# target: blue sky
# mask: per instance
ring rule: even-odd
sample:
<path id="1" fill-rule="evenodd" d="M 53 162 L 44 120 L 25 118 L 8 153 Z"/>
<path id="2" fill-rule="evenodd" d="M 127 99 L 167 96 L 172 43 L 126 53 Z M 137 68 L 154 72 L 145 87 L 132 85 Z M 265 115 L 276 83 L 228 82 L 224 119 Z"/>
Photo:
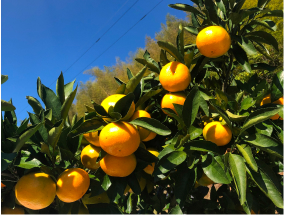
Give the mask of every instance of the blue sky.
<path id="1" fill-rule="evenodd" d="M 37 94 L 36 85 L 37 76 L 41 78 L 43 84 L 55 91 L 56 85 L 55 81 L 60 74 L 61 71 L 65 72 L 68 67 L 76 60 L 136 1 L 134 0 L 110 1 L 93 0 L 2 0 L 1 9 L 1 73 L 9 76 L 9 80 L 1 86 L 1 98 L 8 101 L 11 97 L 16 108 L 16 114 L 18 118 L 22 120 L 28 117 L 27 111 L 33 112 L 32 108 L 27 104 L 26 96 L 32 96 L 40 100 Z M 139 47 L 145 47 L 145 35 L 153 37 L 161 28 L 161 23 L 165 23 L 166 15 L 169 13 L 179 18 L 185 18 L 185 13 L 168 7 L 169 4 L 176 3 L 181 3 L 174 0 L 165 0 L 160 4 L 137 25 L 97 60 L 88 67 L 87 69 L 97 66 L 101 68 L 105 65 L 110 66 L 115 64 L 115 58 L 118 57 L 123 60 L 129 56 L 129 52 L 133 52 Z M 91 77 L 84 74 L 82 70 L 148 12 L 152 8 L 160 1 L 158 0 L 139 0 L 119 22 L 95 45 L 75 64 L 64 74 L 65 83 L 72 81 L 77 74 L 81 72 L 76 78 L 76 83 L 87 81 Z M 184 3 L 191 4 L 191 2 L 185 2 Z"/>

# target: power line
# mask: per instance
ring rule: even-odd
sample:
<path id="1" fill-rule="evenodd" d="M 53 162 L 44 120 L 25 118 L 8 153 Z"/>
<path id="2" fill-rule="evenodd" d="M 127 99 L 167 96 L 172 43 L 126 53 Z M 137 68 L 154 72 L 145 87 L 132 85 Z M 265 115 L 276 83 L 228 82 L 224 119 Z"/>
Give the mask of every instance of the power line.
<path id="1" fill-rule="evenodd" d="M 121 36 L 113 43 L 98 56 L 91 62 L 82 70 L 78 73 L 77 73 L 75 77 L 71 78 L 73 79 L 77 77 L 79 75 L 84 71 L 93 63 L 99 58 L 113 46 L 123 37 L 131 30 L 141 21 L 150 13 L 161 3 L 164 1 L 162 0 L 158 3 L 150 10 L 140 19 L 132 26 Z M 48 86 L 51 86 L 57 79 L 50 85 Z M 140 0 L 138 0 L 134 3 L 136 3 Z M 92 46 L 97 42 L 99 41 L 96 41 Z M 110 28 L 106 31 L 107 32 Z M 66 69 L 65 73 L 67 71 Z M 22 112 L 21 110 L 20 114 Z M 114 26 L 113 24 L 112 26 Z"/>
<path id="2" fill-rule="evenodd" d="M 105 50 L 97 57 L 91 62 L 82 70 L 78 73 L 77 73 L 75 77 L 71 78 L 73 79 L 77 77 L 79 75 L 84 71 L 93 63 L 107 51 L 114 45 L 124 36 L 132 29 L 141 21 L 150 13 L 164 0 L 162 0 L 157 4 L 149 11 L 139 20 L 131 27 L 120 37 Z"/>

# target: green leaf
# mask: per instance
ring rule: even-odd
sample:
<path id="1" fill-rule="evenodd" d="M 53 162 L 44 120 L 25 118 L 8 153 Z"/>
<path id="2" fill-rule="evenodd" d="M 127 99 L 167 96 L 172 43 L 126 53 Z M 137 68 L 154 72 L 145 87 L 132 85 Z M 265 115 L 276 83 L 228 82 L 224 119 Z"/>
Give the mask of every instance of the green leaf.
<path id="1" fill-rule="evenodd" d="M 78 136 L 82 134 L 93 132 L 98 131 L 96 130 L 100 130 L 107 124 L 103 122 L 96 119 L 96 118 L 94 119 L 86 120 L 86 121 L 76 127 L 74 125 L 73 127 L 71 132 L 72 132 L 74 136 Z"/>
<path id="2" fill-rule="evenodd" d="M 140 126 L 149 130 L 159 135 L 165 136 L 171 134 L 171 130 L 166 126 L 161 123 L 157 120 L 152 118 L 142 117 L 135 119 L 128 123 Z"/>
<path id="3" fill-rule="evenodd" d="M 111 185 L 112 184 L 110 179 L 108 175 L 106 174 L 105 174 L 101 185 L 104 190 L 107 191 Z"/>
<path id="4" fill-rule="evenodd" d="M 196 63 L 191 72 L 191 76 L 192 80 L 195 79 L 195 78 L 198 74 L 204 67 L 206 63 L 211 59 L 206 57 L 202 55 L 200 57 L 196 58 L 193 59 L 193 61 L 197 59 L 198 59 Z"/>
<path id="5" fill-rule="evenodd" d="M 190 33 L 195 35 L 199 35 L 197 34 L 199 33 L 197 28 L 192 26 L 187 26 L 183 28 L 188 31 Z"/>
<path id="6" fill-rule="evenodd" d="M 259 8 L 263 8 L 271 1 L 269 0 L 258 0 L 257 7 Z"/>
<path id="7" fill-rule="evenodd" d="M 222 0 L 216 0 L 217 7 L 221 10 L 224 15 L 226 15 L 226 9 L 225 5 Z M 226 3 L 226 0 L 225 1 Z"/>
<path id="8" fill-rule="evenodd" d="M 162 158 L 166 155 L 176 150 L 175 149 L 175 148 L 173 144 L 169 145 L 166 147 L 159 153 L 158 158 L 160 161 L 161 159 Z"/>
<path id="9" fill-rule="evenodd" d="M 283 85 L 284 75 L 284 71 L 280 71 L 274 75 L 271 87 L 271 102 L 273 102 L 277 100 L 282 97 L 283 97 Z"/>
<path id="10" fill-rule="evenodd" d="M 204 172 L 210 179 L 216 183 L 229 184 L 230 182 L 230 181 L 227 176 L 226 173 L 219 163 L 218 163 L 213 156 L 209 154 L 205 156 L 204 156 L 202 160 L 202 168 Z"/>
<path id="11" fill-rule="evenodd" d="M 177 202 L 181 208 L 184 204 L 186 200 L 186 198 L 189 192 L 193 187 L 195 183 L 196 179 L 196 173 L 195 169 L 189 169 L 186 164 L 185 161 L 184 163 L 177 167 L 177 177 L 176 177 L 174 193 Z"/>
<path id="12" fill-rule="evenodd" d="M 171 209 L 170 214 L 183 214 L 183 213 L 179 205 L 177 205 Z"/>
<path id="13" fill-rule="evenodd" d="M 1 111 L 12 111 L 16 109 L 12 104 L 6 101 L 2 100 L 1 101 Z"/>
<path id="14" fill-rule="evenodd" d="M 162 49 L 161 48 L 160 55 L 160 62 L 162 66 L 164 66 L 168 63 L 170 62 L 167 58 L 166 51 Z"/>
<path id="15" fill-rule="evenodd" d="M 244 136 L 243 134 L 242 139 L 245 141 L 258 147 L 260 147 L 261 150 L 266 151 L 269 153 L 276 155 L 278 157 L 283 158 L 283 145 L 277 142 L 277 140 L 268 136 L 261 134 L 255 133 L 257 134 L 251 134 L 248 136 Z"/>
<path id="16" fill-rule="evenodd" d="M 194 7 L 186 4 L 170 4 L 169 7 L 180 10 L 193 13 L 203 18 L 204 18 L 204 15 L 198 10 Z"/>
<path id="17" fill-rule="evenodd" d="M 147 162 L 150 163 L 157 162 L 158 160 L 158 158 L 147 150 L 141 147 L 139 147 L 134 153 L 136 157 L 142 159 L 142 160 Z"/>
<path id="18" fill-rule="evenodd" d="M 194 55 L 194 50 L 188 50 L 184 56 L 185 65 L 189 68 L 191 65 Z"/>
<path id="19" fill-rule="evenodd" d="M 52 109 L 52 111 L 53 117 L 57 119 L 57 120 L 61 119 L 61 111 L 60 113 L 61 107 L 61 103 L 59 99 L 51 89 L 47 87 L 42 84 L 41 83 L 41 88 L 42 100 L 44 103 L 46 107 L 46 109 Z"/>
<path id="20" fill-rule="evenodd" d="M 130 93 L 128 94 L 119 100 L 117 102 L 114 107 L 114 112 L 120 113 L 122 117 L 122 118 L 126 116 L 129 111 L 132 104 L 135 98 L 134 94 L 132 93 Z"/>
<path id="21" fill-rule="evenodd" d="M 197 86 L 196 86 L 194 87 L 193 87 L 189 94 L 188 94 L 184 103 L 183 111 L 182 112 L 183 118 L 185 125 L 189 128 L 192 124 L 196 118 L 200 104 L 200 98 L 201 98 L 199 90 Z"/>
<path id="22" fill-rule="evenodd" d="M 258 42 L 267 44 L 273 46 L 273 48 L 277 51 L 279 51 L 278 47 L 278 43 L 277 41 L 271 34 L 264 31 L 255 31 L 248 33 L 246 36 L 248 39 Z"/>
<path id="23" fill-rule="evenodd" d="M 15 150 L 14 148 L 13 152 L 19 152 L 22 147 L 25 143 L 40 127 L 43 123 L 39 123 L 39 124 L 32 126 L 28 127 L 28 129 L 22 134 L 21 135 L 17 140 Z"/>
<path id="24" fill-rule="evenodd" d="M 183 55 L 184 57 L 184 32 L 182 24 L 180 22 L 179 27 L 179 29 L 177 39 L 177 46 L 178 50 L 182 57 Z"/>
<path id="25" fill-rule="evenodd" d="M 43 108 L 39 101 L 35 98 L 30 96 L 26 96 L 26 97 L 28 100 L 28 102 L 31 106 L 32 107 L 35 114 L 40 114 L 40 113 L 43 109 Z"/>
<path id="26" fill-rule="evenodd" d="M 134 193 L 130 193 L 128 198 L 127 201 L 127 208 L 125 212 L 129 214 L 132 212 L 132 206 L 133 208 L 132 201 L 132 194 Z"/>
<path id="27" fill-rule="evenodd" d="M 31 159 L 33 160 L 29 160 L 28 161 L 29 157 L 21 157 L 21 159 L 20 164 L 16 165 L 15 166 L 26 169 L 30 169 L 38 167 L 41 165 L 41 162 L 35 158 Z"/>
<path id="28" fill-rule="evenodd" d="M 125 94 L 127 94 L 133 92 L 134 92 L 135 89 L 140 82 L 147 69 L 147 67 L 145 66 L 135 75 L 137 76 L 135 76 L 130 80 L 128 81 L 126 85 Z"/>
<path id="29" fill-rule="evenodd" d="M 141 64 L 145 66 L 148 66 L 146 67 L 150 69 L 148 70 L 150 70 L 157 73 L 158 75 L 160 72 L 160 71 L 154 64 L 147 62 L 147 60 L 140 58 L 135 58 L 135 62 L 136 61 Z"/>
<path id="30" fill-rule="evenodd" d="M 257 53 L 256 48 L 255 50 L 254 46 L 251 41 L 250 41 L 246 38 L 241 36 L 233 35 L 232 34 L 232 39 L 238 42 L 238 43 L 242 48 L 248 55 L 256 55 Z"/>
<path id="31" fill-rule="evenodd" d="M 266 14 L 261 17 L 261 18 L 264 17 L 269 17 L 267 16 L 274 17 L 278 17 L 283 18 L 283 10 L 272 10 L 274 11 L 270 11 L 266 13 Z"/>
<path id="32" fill-rule="evenodd" d="M 254 70 L 267 70 L 271 72 L 275 70 L 277 67 L 275 66 L 271 66 L 267 64 L 263 63 L 258 63 L 254 64 L 251 64 L 251 69 Z"/>
<path id="33" fill-rule="evenodd" d="M 227 114 L 230 120 L 230 121 L 235 122 L 241 122 L 245 121 L 248 116 L 246 115 L 237 115 L 230 113 L 232 112 L 226 111 Z"/>
<path id="34" fill-rule="evenodd" d="M 123 197 L 124 192 L 127 185 L 127 180 L 126 182 L 125 178 L 117 177 L 113 177 L 109 176 L 110 182 L 111 180 L 111 185 L 108 189 L 107 191 L 107 195 L 109 196 L 111 202 L 118 204 L 121 197 Z"/>
<path id="35" fill-rule="evenodd" d="M 126 84 L 124 83 L 120 85 L 115 92 L 115 94 L 124 94 L 126 88 Z"/>
<path id="36" fill-rule="evenodd" d="M 138 195 L 141 194 L 141 189 L 138 181 L 137 178 L 133 172 L 132 175 L 131 173 L 128 177 L 127 175 L 127 183 L 134 193 Z"/>
<path id="37" fill-rule="evenodd" d="M 61 72 L 61 73 L 57 80 L 56 86 L 56 90 L 57 96 L 58 96 L 61 103 L 63 106 L 63 104 L 65 100 L 64 84 L 64 79 L 62 71 Z"/>
<path id="38" fill-rule="evenodd" d="M 76 95 L 77 90 L 78 86 L 77 86 L 73 92 L 69 94 L 65 101 L 64 102 L 61 108 L 61 116 L 64 121 L 68 115 L 69 110 L 71 106 Z"/>
<path id="39" fill-rule="evenodd" d="M 280 111 L 282 111 L 282 108 L 276 107 L 270 107 L 266 108 L 261 108 L 256 110 L 252 113 L 249 115 L 247 119 L 243 125 L 243 127 L 240 132 L 240 134 L 242 133 L 249 128 L 270 118 L 276 114 Z"/>
<path id="40" fill-rule="evenodd" d="M 2 172 L 7 169 L 7 168 L 9 165 L 14 159 L 17 155 L 17 153 L 5 153 L 1 152 L 1 172 Z"/>
<path id="41" fill-rule="evenodd" d="M 17 131 L 17 135 L 18 134 L 22 133 L 26 128 L 27 130 L 27 124 L 28 126 L 29 119 L 25 118 L 27 119 L 25 119 L 20 123 L 22 124 L 18 127 Z"/>
<path id="42" fill-rule="evenodd" d="M 184 162 L 187 156 L 187 155 L 185 152 L 181 151 L 174 151 L 163 157 L 157 165 L 157 169 L 156 166 L 153 175 L 157 175 L 160 172 L 164 174 L 165 173 L 166 173 L 172 169 L 179 165 L 183 162 Z"/>
<path id="43" fill-rule="evenodd" d="M 47 130 L 43 124 L 38 130 L 38 131 L 40 134 L 44 142 L 47 142 L 48 138 L 48 134 Z M 30 120 L 33 125 L 37 124 L 41 122 L 43 122 L 45 121 L 40 119 L 36 116 L 38 115 L 33 114 L 28 112 L 30 119 Z"/>
<path id="44" fill-rule="evenodd" d="M 232 124 L 226 112 L 223 110 L 217 105 L 216 104 L 216 100 L 212 99 L 208 101 L 210 102 L 210 103 L 220 115 L 225 121 L 226 123 L 229 127 L 231 131 L 233 131 Z"/>
<path id="45" fill-rule="evenodd" d="M 261 123 L 255 125 L 255 126 L 257 133 L 262 134 L 267 136 L 271 136 L 271 135 L 273 131 L 273 125 L 270 120 L 266 120 L 268 121 L 265 121 Z"/>
<path id="46" fill-rule="evenodd" d="M 239 110 L 246 110 L 253 106 L 254 105 L 256 101 L 252 98 L 250 97 L 248 97 L 244 99 L 241 104 L 241 109 Z"/>
<path id="47" fill-rule="evenodd" d="M 134 76 L 130 69 L 128 67 L 127 69 L 127 75 L 129 80 Z"/>
<path id="48" fill-rule="evenodd" d="M 259 169 L 259 172 L 257 173 L 253 171 L 248 167 L 246 167 L 246 169 L 251 178 L 259 188 L 275 205 L 275 206 L 283 209 L 283 198 L 281 197 L 281 193 L 280 193 L 275 185 L 263 170 Z"/>
<path id="49" fill-rule="evenodd" d="M 2 75 L 1 73 L 1 84 L 5 83 L 8 79 L 8 75 Z"/>
<path id="50" fill-rule="evenodd" d="M 238 149 L 242 154 L 246 161 L 255 172 L 259 171 L 258 170 L 258 167 L 256 162 L 254 158 L 252 153 L 251 148 L 248 144 L 236 144 L 236 145 Z"/>
<path id="51" fill-rule="evenodd" d="M 229 155 L 228 159 L 231 172 L 237 189 L 237 191 L 241 205 L 245 203 L 246 199 L 246 185 L 247 187 L 246 180 L 246 167 L 244 161 L 244 160 L 241 156 L 234 154 L 229 153 Z"/>
<path id="52" fill-rule="evenodd" d="M 190 140 L 196 139 L 198 137 L 203 133 L 203 130 L 200 128 L 196 127 L 192 125 L 191 125 L 188 130 L 188 134 L 190 135 Z"/>
<path id="53" fill-rule="evenodd" d="M 64 121 L 62 121 L 58 127 L 53 127 L 48 133 L 48 144 L 54 148 L 55 148 L 60 137 L 64 123 Z"/>
<path id="54" fill-rule="evenodd" d="M 158 63 L 150 57 L 150 53 L 146 50 L 143 56 L 143 57 L 147 62 L 147 63 L 151 65 L 151 68 L 149 67 L 152 71 L 157 72 L 159 75 L 160 71 L 160 68 Z M 153 70 L 151 69 L 154 65 L 155 69 L 153 67 Z"/>
<path id="55" fill-rule="evenodd" d="M 212 152 L 218 154 L 222 154 L 218 146 L 214 143 L 210 141 L 200 140 L 194 140 L 196 141 L 191 141 L 182 145 L 187 149 L 188 149 L 196 151 L 208 152 Z"/>
<path id="56" fill-rule="evenodd" d="M 255 9 L 257 10 L 242 10 L 239 12 L 231 12 L 229 16 L 229 20 L 230 19 L 232 20 L 232 24 L 236 24 L 237 25 L 250 15 L 255 13 L 259 11 L 259 9 Z"/>
<path id="57" fill-rule="evenodd" d="M 137 107 L 135 108 L 137 108 L 141 105 L 145 103 L 147 100 L 156 95 L 162 92 L 163 90 L 163 88 L 159 88 L 161 89 L 153 90 L 153 89 L 144 94 L 138 101 L 135 106 Z"/>
<path id="58" fill-rule="evenodd" d="M 70 95 L 73 90 L 73 86 L 76 80 L 73 81 L 68 83 L 64 85 L 64 91 L 65 99 Z"/>
<path id="59" fill-rule="evenodd" d="M 99 115 L 104 116 L 109 116 L 107 112 L 104 108 L 105 107 L 100 106 L 102 105 L 97 104 L 92 100 L 91 99 L 92 105 L 93 103 L 94 108 Z"/>
<path id="60" fill-rule="evenodd" d="M 169 42 L 158 41 L 157 44 L 158 44 L 160 48 L 164 49 L 166 51 L 178 61 L 182 63 L 184 63 L 184 62 L 183 58 L 179 52 L 175 46 L 174 48 L 174 45 Z"/>
<path id="61" fill-rule="evenodd" d="M 238 44 L 234 44 L 236 45 L 233 45 L 233 47 L 232 51 L 238 63 L 242 66 L 245 71 L 250 73 L 251 71 L 251 67 L 248 60 L 246 53 Z"/>
<path id="62" fill-rule="evenodd" d="M 211 21 L 218 25 L 219 23 L 218 17 L 216 11 L 216 7 L 215 2 L 214 2 L 211 0 L 206 0 L 204 1 L 205 5 L 205 6 L 207 10 Z"/>

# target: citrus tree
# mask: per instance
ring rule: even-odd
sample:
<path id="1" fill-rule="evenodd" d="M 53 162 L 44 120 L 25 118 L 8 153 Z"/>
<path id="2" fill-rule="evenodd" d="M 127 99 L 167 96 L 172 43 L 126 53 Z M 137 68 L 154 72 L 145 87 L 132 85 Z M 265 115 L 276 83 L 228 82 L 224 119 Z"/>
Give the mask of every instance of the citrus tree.
<path id="1" fill-rule="evenodd" d="M 159 63 L 152 59 L 146 50 L 142 59 L 135 59 L 145 67 L 134 75 L 128 68 L 126 72 L 129 80 L 127 84 L 115 77 L 117 88 L 116 92 L 98 104 L 92 101 L 92 106 L 86 106 L 85 117 L 69 119 L 68 113 L 77 92 L 77 87 L 73 90 L 75 81 L 65 84 L 62 73 L 58 78 L 55 93 L 37 79 L 37 92 L 45 107 L 35 98 L 27 96 L 34 113 L 29 113 L 29 117 L 18 125 L 12 102 L 2 101 L 1 142 L 1 195 L 2 213 L 150 213 L 170 213 L 174 214 L 191 213 L 283 213 L 283 176 L 278 173 L 283 171 L 283 71 L 273 73 L 275 67 L 262 62 L 250 64 L 247 56 L 257 53 L 269 55 L 267 45 L 271 46 L 277 51 L 279 46 L 273 36 L 266 32 L 257 30 L 257 26 L 263 26 L 270 30 L 275 30 L 275 23 L 265 17 L 283 17 L 283 10 L 272 11 L 266 8 L 268 0 L 259 0 L 257 8 L 241 9 L 246 0 L 195 0 L 196 7 L 184 4 L 174 4 L 170 7 L 191 13 L 192 26 L 180 26 L 175 45 L 165 41 L 157 41 L 161 50 Z M 254 69 L 270 72 L 274 80 L 269 83 L 255 73 L 245 83 L 234 78 L 240 73 L 254 73 Z M 184 30 L 196 35 L 196 44 L 184 44 Z M 2 75 L 2 84 L 9 78 Z"/>

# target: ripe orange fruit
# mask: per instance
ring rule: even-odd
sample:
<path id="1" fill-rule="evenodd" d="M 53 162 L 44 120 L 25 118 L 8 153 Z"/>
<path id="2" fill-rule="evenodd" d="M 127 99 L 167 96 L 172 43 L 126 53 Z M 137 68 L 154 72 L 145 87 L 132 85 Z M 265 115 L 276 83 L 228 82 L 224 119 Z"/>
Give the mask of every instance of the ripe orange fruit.
<path id="1" fill-rule="evenodd" d="M 2 188 L 6 187 L 6 185 L 1 182 L 1 188 Z"/>
<path id="2" fill-rule="evenodd" d="M 181 105 L 185 104 L 184 103 L 186 98 L 186 94 L 182 92 L 177 92 L 179 93 L 171 93 L 164 95 L 164 96 L 161 102 L 161 108 L 168 108 L 172 109 L 177 115 L 177 113 L 175 109 L 173 103 Z M 169 115 L 164 111 L 163 111 L 165 114 Z"/>
<path id="3" fill-rule="evenodd" d="M 90 143 L 95 146 L 100 147 L 99 138 L 98 131 L 94 131 L 96 132 L 92 132 L 83 134 L 84 138 Z"/>
<path id="4" fill-rule="evenodd" d="M 181 63 L 177 62 L 171 62 L 167 64 L 166 64 L 162 69 L 159 76 L 159 80 L 164 89 L 170 92 L 176 92 L 185 90 L 189 85 L 191 81 L 191 76 L 189 70 L 187 66 Z"/>
<path id="5" fill-rule="evenodd" d="M 102 169 L 107 175 L 117 177 L 125 177 L 129 175 L 133 172 L 136 167 L 137 162 L 134 154 L 132 154 L 128 156 L 122 157 L 118 157 L 107 154 L 100 160 L 100 165 Z"/>
<path id="6" fill-rule="evenodd" d="M 271 103 L 271 94 L 270 94 L 264 98 L 263 99 L 260 104 L 260 106 L 264 105 L 265 104 Z M 283 97 L 280 98 L 272 103 L 277 104 L 283 105 Z M 279 119 L 279 116 L 281 120 L 283 120 L 280 116 L 281 115 L 277 114 L 275 115 L 269 119 L 275 120 Z"/>
<path id="7" fill-rule="evenodd" d="M 214 143 L 218 146 L 222 146 L 228 144 L 230 141 L 232 137 L 232 133 L 228 125 L 223 125 L 219 122 L 215 121 L 216 122 L 211 122 L 206 125 L 203 130 L 203 135 L 205 139 L 205 140 L 210 141 Z"/>
<path id="8" fill-rule="evenodd" d="M 104 192 L 100 194 L 99 195 L 90 197 L 91 193 L 87 194 L 86 194 L 83 196 L 82 201 L 85 205 L 90 204 L 106 203 L 110 203 L 110 200 L 107 194 L 107 192 Z"/>
<path id="9" fill-rule="evenodd" d="M 150 114 L 144 110 L 138 110 L 135 112 L 134 113 L 130 119 L 131 122 L 133 120 L 140 117 L 144 117 L 151 118 Z M 149 130 L 139 126 L 137 126 L 137 129 L 139 133 L 141 140 L 143 140 L 149 136 L 150 132 Z"/>
<path id="10" fill-rule="evenodd" d="M 154 161 L 151 165 L 149 165 L 145 168 L 144 169 L 144 170 L 146 173 L 151 175 L 153 173 L 155 165 Z M 147 149 L 148 151 L 157 157 L 158 157 L 159 153 L 156 149 L 152 148 Z"/>
<path id="11" fill-rule="evenodd" d="M 67 203 L 76 201 L 80 199 L 87 191 L 89 187 L 90 183 L 90 179 L 88 173 L 84 170 L 80 168 L 70 168 L 61 173 L 57 181 L 57 187 L 56 194 L 60 200 Z"/>
<path id="12" fill-rule="evenodd" d="M 200 179 L 199 179 L 197 183 L 199 187 L 200 186 L 206 186 L 210 185 L 214 183 L 204 172 L 203 174 Z"/>
<path id="13" fill-rule="evenodd" d="M 138 149 L 140 142 L 140 138 L 139 133 L 134 126 L 126 122 L 121 121 L 119 122 L 110 123 L 104 127 L 101 131 L 99 138 L 100 144 L 102 149 L 109 154 L 115 156 L 120 157 L 124 157 L 129 155 L 133 153 Z"/>
<path id="14" fill-rule="evenodd" d="M 37 210 L 45 208 L 49 206 L 53 201 L 55 197 L 56 191 L 56 184 L 53 180 L 48 174 L 44 173 L 30 173 L 20 178 L 15 187 L 15 195 L 18 201 L 25 207 L 33 210 Z"/>
<path id="15" fill-rule="evenodd" d="M 212 58 L 216 58 L 225 54 L 229 49 L 231 45 L 231 40 L 230 36 L 227 31 L 223 28 L 219 26 L 210 26 L 205 28 L 199 32 L 196 39 L 196 43 L 197 47 L 201 54 L 207 57 Z"/>
<path id="16" fill-rule="evenodd" d="M 150 133 L 147 138 L 146 138 L 142 141 L 146 142 L 151 140 L 155 138 L 157 134 L 153 132 L 150 132 Z"/>
<path id="17" fill-rule="evenodd" d="M 96 163 L 98 157 L 101 150 L 101 148 L 92 145 L 88 145 L 82 150 L 81 155 L 81 161 L 84 166 L 89 169 L 94 170 L 95 170 L 99 168 L 99 163 Z"/>
<path id="18" fill-rule="evenodd" d="M 119 100 L 125 96 L 126 95 L 120 94 L 114 94 L 112 95 L 111 95 L 106 98 L 102 101 L 101 106 L 103 106 L 106 111 L 107 113 L 110 106 L 115 106 L 115 105 Z M 135 105 L 133 101 L 128 112 L 126 116 L 121 119 L 123 121 L 127 121 L 133 114 L 135 110 Z M 111 120 L 107 118 L 104 120 L 108 121 Z"/>
<path id="19" fill-rule="evenodd" d="M 24 209 L 21 207 L 15 206 L 15 207 L 14 209 L 6 207 L 7 206 L 3 206 L 2 208 L 1 206 L 1 214 L 25 214 Z"/>

